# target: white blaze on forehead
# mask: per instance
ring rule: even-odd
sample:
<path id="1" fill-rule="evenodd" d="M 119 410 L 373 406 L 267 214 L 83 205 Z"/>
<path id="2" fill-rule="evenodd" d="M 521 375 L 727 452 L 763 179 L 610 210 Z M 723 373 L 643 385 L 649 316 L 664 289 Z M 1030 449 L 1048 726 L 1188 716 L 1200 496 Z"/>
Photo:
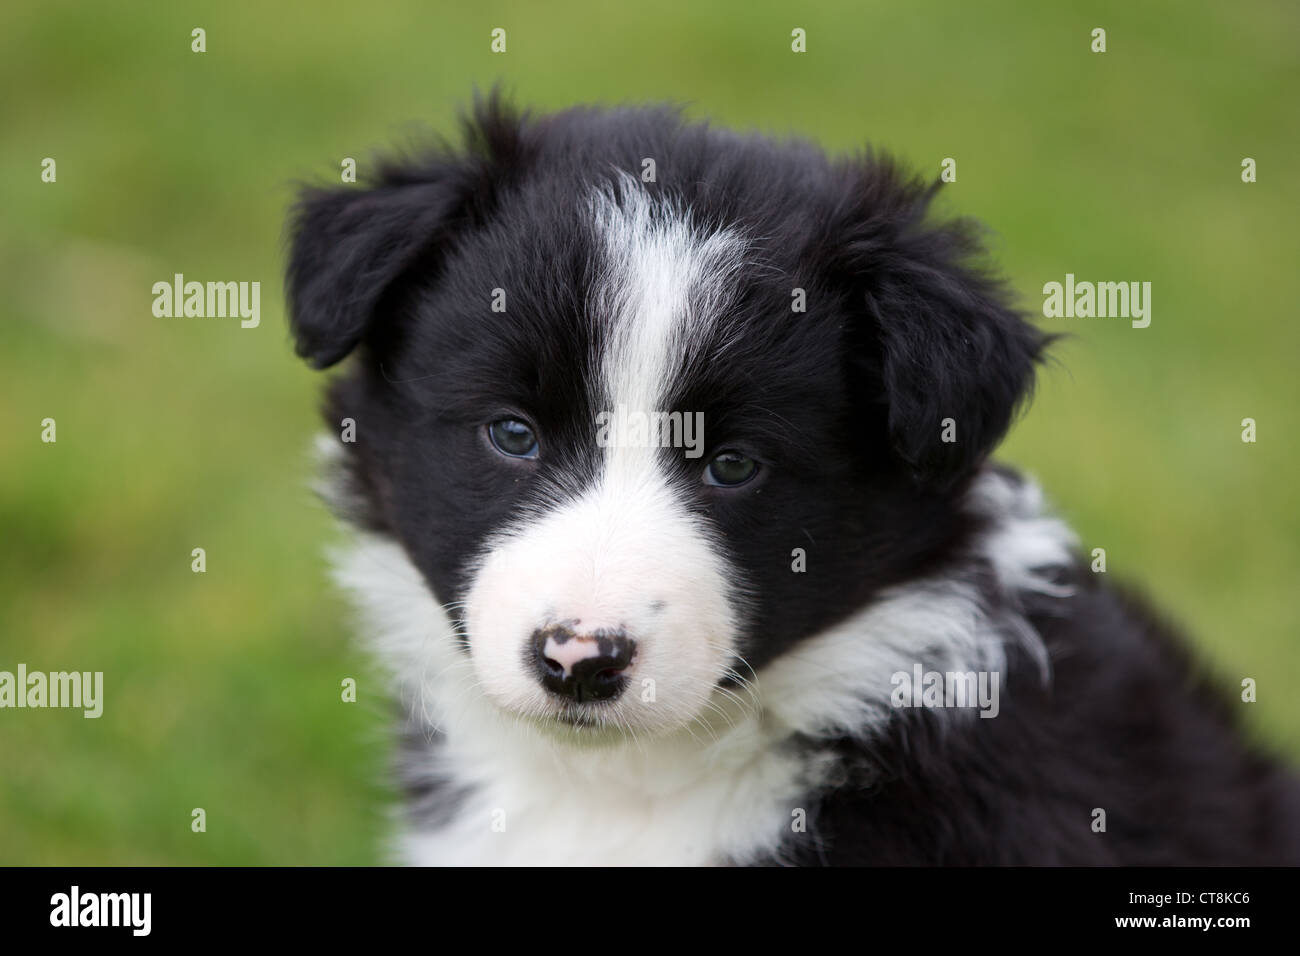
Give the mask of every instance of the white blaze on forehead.
<path id="1" fill-rule="evenodd" d="M 705 233 L 693 223 L 689 214 L 670 202 L 654 200 L 635 177 L 623 175 L 618 186 L 599 189 L 592 195 L 591 206 L 604 257 L 590 303 L 597 320 L 607 328 L 601 365 L 608 411 L 615 415 L 660 411 L 676 378 L 698 352 L 729 304 L 746 245 L 738 232 L 728 229 Z M 611 466 L 625 456 L 610 454 Z"/>

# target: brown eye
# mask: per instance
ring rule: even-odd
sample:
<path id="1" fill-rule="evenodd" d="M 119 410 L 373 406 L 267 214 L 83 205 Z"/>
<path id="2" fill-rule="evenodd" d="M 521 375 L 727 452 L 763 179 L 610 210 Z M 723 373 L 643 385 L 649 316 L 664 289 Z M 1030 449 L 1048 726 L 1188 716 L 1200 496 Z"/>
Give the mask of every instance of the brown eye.
<path id="1" fill-rule="evenodd" d="M 721 487 L 735 487 L 744 484 L 753 478 L 759 468 L 756 461 L 736 452 L 721 452 L 707 464 L 704 474 L 705 483 Z"/>
<path id="2" fill-rule="evenodd" d="M 539 451 L 539 444 L 533 430 L 526 424 L 516 419 L 501 419 L 488 424 L 488 433 L 490 441 L 497 450 L 508 457 L 530 459 L 538 457 Z"/>

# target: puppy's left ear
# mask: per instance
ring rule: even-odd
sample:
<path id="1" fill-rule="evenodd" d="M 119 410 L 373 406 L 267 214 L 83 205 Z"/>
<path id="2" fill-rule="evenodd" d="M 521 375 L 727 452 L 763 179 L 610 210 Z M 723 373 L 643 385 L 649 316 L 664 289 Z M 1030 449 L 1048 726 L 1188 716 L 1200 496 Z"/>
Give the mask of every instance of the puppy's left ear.
<path id="1" fill-rule="evenodd" d="M 973 472 L 1004 436 L 1017 410 L 1032 389 L 1035 370 L 1051 337 L 1039 331 L 1009 305 L 1009 296 L 1001 283 L 972 264 L 984 256 L 976 225 L 966 220 L 935 224 L 927 221 L 927 207 L 940 185 L 906 180 L 887 159 L 855 169 L 855 213 L 847 241 L 840 247 L 866 305 L 868 321 L 856 338 L 857 365 L 878 390 L 875 401 L 883 402 L 893 451 L 919 484 L 942 489 L 953 487 Z"/>
<path id="2" fill-rule="evenodd" d="M 421 182 L 385 183 L 369 189 L 339 187 L 304 191 L 295 210 L 286 280 L 289 317 L 297 353 L 317 369 L 333 365 L 350 353 L 376 321 L 383 297 L 426 251 L 433 249 L 460 201 L 449 174 Z"/>
<path id="3" fill-rule="evenodd" d="M 524 166 L 527 154 L 523 138 L 526 115 L 516 112 L 498 88 L 483 96 L 475 94 L 472 109 L 461 118 L 463 144 L 458 149 L 444 142 L 417 162 L 399 159 L 379 163 L 373 186 L 305 189 L 292 213 L 286 283 L 290 323 L 298 354 L 319 369 L 340 361 L 370 333 L 395 317 L 386 313 L 400 282 L 422 264 L 436 270 L 438 256 L 454 242 L 459 233 L 481 221 L 496 200 L 497 192 Z"/>

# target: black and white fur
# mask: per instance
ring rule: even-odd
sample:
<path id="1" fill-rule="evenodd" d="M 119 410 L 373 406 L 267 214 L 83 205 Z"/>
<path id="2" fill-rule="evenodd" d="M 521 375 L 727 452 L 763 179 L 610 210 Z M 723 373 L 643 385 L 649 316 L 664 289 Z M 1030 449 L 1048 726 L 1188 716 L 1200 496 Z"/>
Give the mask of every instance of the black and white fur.
<path id="1" fill-rule="evenodd" d="M 1035 485 L 986 461 L 1030 387 L 1047 340 L 1010 307 L 1000 286 L 971 263 L 981 250 L 970 223 L 930 221 L 932 189 L 875 155 L 830 161 L 815 147 L 685 123 L 673 109 L 579 109 L 541 117 L 519 116 L 492 97 L 465 122 L 465 143 L 385 164 L 368 186 L 308 190 L 295 213 L 287 284 L 297 351 L 319 368 L 356 356 L 331 388 L 326 417 L 335 435 L 352 418 L 356 442 L 325 441 L 331 499 L 357 530 L 355 543 L 338 557 L 338 575 L 361 609 L 366 636 L 390 670 L 403 711 L 399 772 L 410 799 L 396 852 L 415 864 L 1115 864 L 1267 863 L 1300 861 L 1296 790 L 1290 777 L 1243 743 L 1228 699 L 1206 685 L 1164 626 L 1081 564 L 1069 529 L 1045 511 Z M 533 635 L 559 621 L 579 632 L 632 634 L 637 649 L 625 692 L 610 700 L 562 700 L 539 683 L 527 650 Z M 703 412 L 706 452 L 693 460 L 677 449 L 598 445 L 595 416 L 616 409 Z M 998 672 L 1003 692 L 995 720 L 965 710 L 892 707 L 893 673 Z M 541 440 L 534 460 L 503 457 L 485 436 L 491 421 L 525 420 Z M 723 449 L 757 460 L 758 476 L 735 489 L 705 484 L 701 469 Z M 793 289 L 805 290 L 807 311 L 791 310 Z M 941 441 L 945 418 L 955 421 L 957 442 Z M 655 160 L 655 182 L 642 182 L 643 159 Z"/>

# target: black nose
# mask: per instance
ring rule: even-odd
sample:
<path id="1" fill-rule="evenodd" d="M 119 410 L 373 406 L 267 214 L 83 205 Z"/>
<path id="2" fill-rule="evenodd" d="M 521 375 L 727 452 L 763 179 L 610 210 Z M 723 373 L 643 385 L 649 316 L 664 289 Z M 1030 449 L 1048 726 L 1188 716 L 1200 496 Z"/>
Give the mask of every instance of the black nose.
<path id="1" fill-rule="evenodd" d="M 573 701 L 582 702 L 612 699 L 622 693 L 628 679 L 624 673 L 632 663 L 636 643 L 621 630 L 597 630 L 590 633 L 578 633 L 566 623 L 541 629 L 534 633 L 531 643 L 534 667 L 541 683 L 550 692 Z"/>

